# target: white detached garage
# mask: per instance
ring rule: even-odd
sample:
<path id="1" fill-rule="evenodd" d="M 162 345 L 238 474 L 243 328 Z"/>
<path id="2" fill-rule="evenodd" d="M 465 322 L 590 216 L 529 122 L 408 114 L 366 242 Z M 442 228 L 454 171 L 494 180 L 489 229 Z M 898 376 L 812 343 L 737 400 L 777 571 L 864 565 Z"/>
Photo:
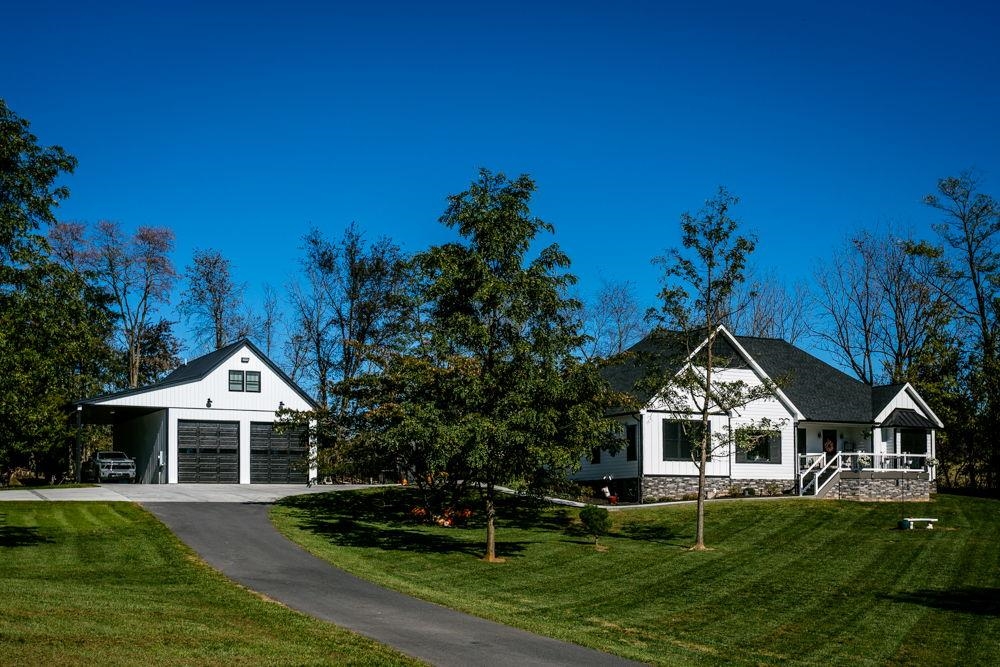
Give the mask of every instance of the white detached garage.
<path id="1" fill-rule="evenodd" d="M 276 411 L 282 408 L 304 411 L 314 409 L 317 404 L 249 340 L 244 339 L 198 358 L 176 369 L 161 381 L 147 387 L 84 400 L 75 405 L 83 424 L 113 424 L 114 448 L 136 458 L 138 482 L 151 483 L 304 483 L 315 477 L 315 469 L 310 467 L 309 444 L 304 430 L 275 429 Z"/>

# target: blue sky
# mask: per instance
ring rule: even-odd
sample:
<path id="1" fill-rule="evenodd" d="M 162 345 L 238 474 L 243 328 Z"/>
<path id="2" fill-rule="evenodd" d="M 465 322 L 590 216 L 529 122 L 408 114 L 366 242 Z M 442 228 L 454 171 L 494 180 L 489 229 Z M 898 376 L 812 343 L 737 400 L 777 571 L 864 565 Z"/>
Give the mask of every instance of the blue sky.
<path id="1" fill-rule="evenodd" d="M 678 242 L 678 214 L 696 210 L 721 184 L 743 199 L 736 216 L 760 238 L 755 263 L 791 281 L 810 279 L 851 231 L 888 222 L 927 236 L 936 213 L 920 204 L 938 178 L 976 167 L 987 191 L 1000 196 L 1000 135 L 996 123 L 1000 85 L 999 11 L 994 3 L 614 2 L 534 3 L 284 2 L 33 2 L 5 6 L 0 31 L 8 60 L 0 70 L 0 94 L 45 144 L 61 144 L 80 161 L 60 218 L 172 227 L 177 237 L 175 263 L 182 269 L 196 247 L 223 250 L 255 299 L 264 281 L 280 288 L 295 276 L 302 237 L 313 225 L 335 238 L 353 220 L 372 238 L 388 234 L 409 252 L 453 238 L 438 221 L 448 194 L 464 190 L 480 166 L 537 179 L 534 213 L 556 226 L 555 240 L 570 254 L 583 297 L 591 297 L 603 280 L 632 280 L 642 300 L 653 303 L 659 273 L 649 260 Z"/>

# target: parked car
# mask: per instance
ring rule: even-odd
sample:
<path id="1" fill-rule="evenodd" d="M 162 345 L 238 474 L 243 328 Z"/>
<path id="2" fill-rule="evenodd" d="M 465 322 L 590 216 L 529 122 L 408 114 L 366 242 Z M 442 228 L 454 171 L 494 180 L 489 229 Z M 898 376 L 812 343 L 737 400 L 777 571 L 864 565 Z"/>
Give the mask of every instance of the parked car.
<path id="1" fill-rule="evenodd" d="M 108 451 L 96 452 L 88 463 L 88 469 L 93 480 L 99 483 L 107 481 L 122 481 L 135 482 L 136 476 L 136 470 L 135 461 L 122 452 Z"/>

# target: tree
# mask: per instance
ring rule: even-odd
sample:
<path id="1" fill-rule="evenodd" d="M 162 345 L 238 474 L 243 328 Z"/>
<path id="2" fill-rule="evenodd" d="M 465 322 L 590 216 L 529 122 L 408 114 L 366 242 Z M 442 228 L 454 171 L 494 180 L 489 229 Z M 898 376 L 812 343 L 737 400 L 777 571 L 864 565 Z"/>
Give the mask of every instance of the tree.
<path id="1" fill-rule="evenodd" d="M 295 331 L 292 337 L 292 358 L 309 372 L 322 408 L 310 417 L 318 423 L 319 463 L 323 472 L 349 475 L 370 471 L 370 457 L 364 448 L 355 447 L 361 411 L 356 394 L 360 377 L 378 371 L 387 352 L 400 348 L 410 341 L 413 305 L 410 266 L 397 245 L 386 237 L 368 243 L 356 224 L 350 224 L 336 242 L 328 241 L 319 230 L 312 230 L 305 238 L 306 257 L 303 263 L 305 286 L 294 285 L 292 292 Z"/>
<path id="2" fill-rule="evenodd" d="M 30 122 L 19 117 L 0 98 L 0 269 L 9 270 L 10 265 L 25 260 L 25 255 L 38 256 L 39 248 L 33 234 L 42 225 L 55 223 L 54 208 L 69 195 L 68 187 L 56 183 L 61 174 L 73 172 L 77 164 L 77 159 L 66 153 L 62 147 L 56 145 L 48 147 L 40 146 L 36 136 L 30 132 Z"/>
<path id="3" fill-rule="evenodd" d="M 182 294 L 179 310 L 191 324 L 200 345 L 214 344 L 214 349 L 220 349 L 231 342 L 248 336 L 254 327 L 253 319 L 246 311 L 244 303 L 245 284 L 233 282 L 231 262 L 219 250 L 195 250 L 192 262 L 185 270 L 186 288 Z"/>
<path id="4" fill-rule="evenodd" d="M 593 303 L 586 308 L 585 317 L 585 324 L 587 336 L 582 351 L 584 357 L 588 359 L 608 358 L 622 353 L 645 333 L 645 325 L 643 319 L 643 309 L 639 306 L 632 282 L 610 282 L 604 281 Z"/>
<path id="5" fill-rule="evenodd" d="M 730 308 L 731 316 L 726 325 L 734 334 L 741 335 L 781 339 L 794 344 L 807 333 L 808 290 L 804 284 L 796 284 L 790 289 L 783 284 L 775 272 L 761 273 L 748 270 L 746 279 L 737 288 Z"/>
<path id="6" fill-rule="evenodd" d="M 108 346 L 110 319 L 104 294 L 90 286 L 82 274 L 50 258 L 48 242 L 38 233 L 42 227 L 55 224 L 55 208 L 68 194 L 68 189 L 56 183 L 62 173 L 72 173 L 77 161 L 58 146 L 40 147 L 27 120 L 21 119 L 0 100 L 0 374 L 4 379 L 0 393 L 0 484 L 6 482 L 15 467 L 26 467 L 55 480 L 67 471 L 69 423 L 65 416 L 66 403 L 104 387 L 110 356 Z"/>
<path id="7" fill-rule="evenodd" d="M 1000 247 L 998 241 L 1000 229 L 1000 202 L 991 196 L 978 191 L 979 181 L 973 172 L 965 172 L 958 176 L 939 179 L 936 193 L 925 196 L 925 203 L 939 212 L 943 218 L 934 228 L 944 243 L 939 248 L 929 243 L 913 245 L 912 252 L 932 260 L 933 271 L 924 276 L 955 313 L 957 339 L 967 341 L 963 354 L 967 370 L 964 379 L 973 412 L 970 416 L 974 421 L 965 430 L 970 441 L 965 445 L 969 456 L 966 467 L 969 485 L 979 486 L 981 475 L 987 487 L 994 490 L 1000 487 L 1000 443 L 995 436 L 1000 424 L 1000 359 L 998 347 L 998 316 L 1000 312 Z"/>
<path id="8" fill-rule="evenodd" d="M 610 531 L 612 524 L 609 511 L 605 508 L 592 505 L 586 505 L 580 512 L 579 516 L 585 531 L 594 537 L 596 547 L 600 536 L 605 535 Z"/>
<path id="9" fill-rule="evenodd" d="M 718 339 L 721 324 L 733 319 L 734 294 L 743 281 L 747 260 L 755 246 L 754 238 L 735 235 L 738 225 L 729 212 L 740 201 L 721 186 L 696 217 L 686 212 L 681 217 L 682 249 L 674 248 L 655 260 L 664 270 L 660 309 L 650 314 L 658 327 L 653 337 L 660 352 L 648 360 L 643 386 L 675 414 L 698 414 L 685 436 L 691 444 L 691 455 L 698 472 L 698 489 L 695 550 L 705 550 L 704 529 L 704 510 L 707 465 L 713 451 L 729 448 L 732 443 L 745 448 L 753 445 L 747 438 L 738 438 L 736 433 L 711 432 L 710 415 L 714 408 L 730 411 L 754 401 L 773 395 L 774 386 L 769 382 L 751 386 L 741 380 L 725 381 L 715 375 L 726 366 L 726 350 Z M 743 433 L 770 429 L 770 423 L 744 424 Z"/>
<path id="10" fill-rule="evenodd" d="M 131 237 L 126 236 L 117 222 L 102 221 L 97 224 L 93 239 L 92 266 L 99 282 L 112 296 L 117 318 L 117 334 L 126 358 L 126 387 L 133 388 L 138 386 L 144 351 L 143 342 L 148 339 L 147 329 L 163 320 L 155 318 L 159 305 L 167 302 L 176 274 L 169 257 L 173 244 L 174 233 L 167 228 L 139 227 Z"/>
<path id="11" fill-rule="evenodd" d="M 573 468 L 592 447 L 606 445 L 610 427 L 602 411 L 611 403 L 606 388 L 592 367 L 578 361 L 572 353 L 580 344 L 579 304 L 565 295 L 575 279 L 566 272 L 570 259 L 553 243 L 529 259 L 528 252 L 540 233 L 553 231 L 551 225 L 531 215 L 529 205 L 536 184 L 526 174 L 512 180 L 484 169 L 466 191 L 452 196 L 440 222 L 458 231 L 461 240 L 431 248 L 415 257 L 424 316 L 414 348 L 391 355 L 369 394 L 373 404 L 368 416 L 373 443 L 382 443 L 405 464 L 418 463 L 427 466 L 409 473 L 427 479 L 460 477 L 481 491 L 486 518 L 486 561 L 497 561 L 495 531 L 497 487 L 504 484 L 526 488 L 548 475 Z"/>

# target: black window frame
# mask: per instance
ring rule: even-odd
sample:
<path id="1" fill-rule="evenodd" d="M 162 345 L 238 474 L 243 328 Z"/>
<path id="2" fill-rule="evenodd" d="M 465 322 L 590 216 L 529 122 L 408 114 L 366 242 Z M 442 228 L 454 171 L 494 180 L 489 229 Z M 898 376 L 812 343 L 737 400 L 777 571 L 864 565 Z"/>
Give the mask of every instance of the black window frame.
<path id="1" fill-rule="evenodd" d="M 632 462 L 637 461 L 638 457 L 637 453 L 638 437 L 638 424 L 625 424 L 626 462 Z"/>
<path id="2" fill-rule="evenodd" d="M 754 447 L 750 449 L 736 448 L 736 464 L 755 464 L 778 465 L 782 464 L 782 431 L 778 429 L 747 429 L 759 436 L 766 436 L 766 439 L 759 440 Z M 762 453 L 766 450 L 767 454 Z"/>
<path id="3" fill-rule="evenodd" d="M 245 372 L 241 370 L 229 370 L 229 392 L 245 392 Z M 234 379 L 238 377 L 238 386 L 234 383 Z"/>
<path id="4" fill-rule="evenodd" d="M 261 393 L 261 371 L 245 371 L 244 388 L 245 391 L 251 393 Z M 251 376 L 256 377 L 256 389 L 251 389 Z"/>
<path id="5" fill-rule="evenodd" d="M 698 447 L 692 443 L 698 438 L 695 430 L 701 428 L 701 422 L 696 420 L 664 419 L 662 429 L 662 461 L 693 461 L 692 454 Z M 677 428 L 677 434 L 668 438 L 668 428 Z M 707 460 L 711 461 L 711 443 L 707 455 Z M 672 452 L 668 452 L 668 445 L 672 445 L 677 449 Z M 708 425 L 709 433 L 711 439 L 711 421 Z"/>

